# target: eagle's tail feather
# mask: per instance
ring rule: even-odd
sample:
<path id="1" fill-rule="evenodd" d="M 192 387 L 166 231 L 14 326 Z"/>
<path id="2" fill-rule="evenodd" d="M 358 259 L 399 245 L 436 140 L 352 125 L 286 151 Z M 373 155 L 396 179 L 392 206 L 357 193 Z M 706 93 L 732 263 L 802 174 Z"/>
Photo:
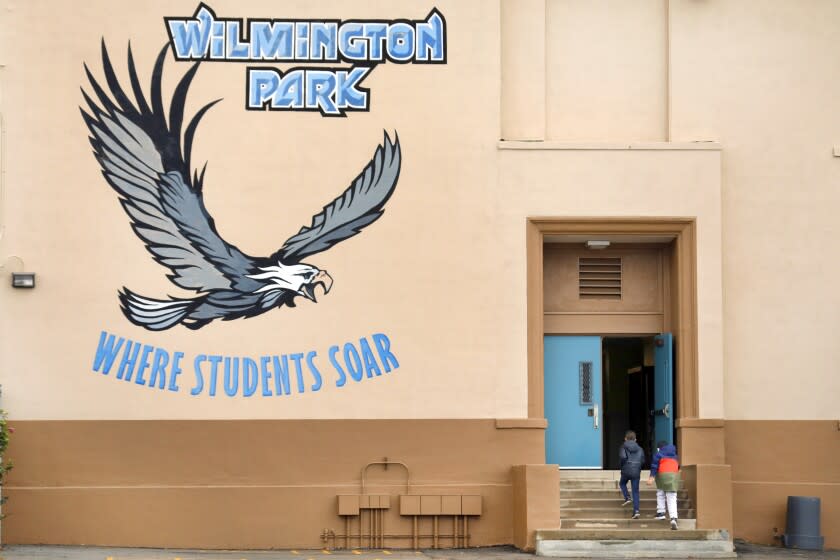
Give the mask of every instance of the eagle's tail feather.
<path id="1" fill-rule="evenodd" d="M 167 329 L 183 321 L 196 307 L 202 303 L 204 298 L 159 300 L 148 298 L 139 295 L 124 287 L 119 293 L 122 310 L 126 317 L 133 323 L 149 330 L 158 331 Z"/>

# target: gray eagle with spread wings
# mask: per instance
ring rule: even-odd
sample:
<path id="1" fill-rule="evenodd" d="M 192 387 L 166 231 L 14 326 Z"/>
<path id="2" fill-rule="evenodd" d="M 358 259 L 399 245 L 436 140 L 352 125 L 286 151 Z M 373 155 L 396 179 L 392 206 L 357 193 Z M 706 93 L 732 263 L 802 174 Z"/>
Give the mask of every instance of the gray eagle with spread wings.
<path id="1" fill-rule="evenodd" d="M 301 261 L 355 235 L 379 218 L 399 179 L 401 156 L 398 136 L 393 143 L 387 134 L 367 165 L 342 193 L 314 216 L 310 224 L 288 239 L 278 251 L 266 259 L 249 256 L 220 236 L 204 203 L 202 193 L 205 169 L 191 171 L 190 153 L 198 122 L 219 99 L 202 107 L 182 130 L 186 94 L 200 63 L 194 63 L 176 85 L 167 116 L 161 94 L 162 70 L 168 47 L 163 47 L 154 64 L 149 101 L 143 93 L 129 44 L 128 69 L 133 101 L 119 83 L 103 40 L 102 63 L 108 91 L 99 84 L 85 65 L 93 96 L 81 90 L 88 108 L 80 110 L 89 130 L 94 153 L 108 184 L 116 191 L 136 233 L 156 261 L 171 270 L 167 277 L 177 286 L 198 293 L 192 298 L 151 299 L 124 288 L 118 293 L 123 312 L 130 321 L 154 332 L 180 324 L 196 330 L 216 319 L 228 320 L 251 317 L 283 305 L 294 307 L 296 297 L 301 296 L 315 302 L 318 284 L 326 295 L 334 283 L 328 272 Z"/>

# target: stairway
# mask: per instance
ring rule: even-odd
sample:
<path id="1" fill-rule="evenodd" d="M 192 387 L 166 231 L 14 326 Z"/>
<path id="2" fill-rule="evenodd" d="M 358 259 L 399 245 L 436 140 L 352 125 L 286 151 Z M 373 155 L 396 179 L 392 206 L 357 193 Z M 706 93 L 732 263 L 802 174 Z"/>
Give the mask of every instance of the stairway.
<path id="1" fill-rule="evenodd" d="M 671 530 L 669 520 L 655 520 L 656 508 L 656 490 L 645 484 L 649 472 L 643 471 L 640 489 L 640 520 L 631 519 L 633 505 L 621 506 L 623 498 L 618 489 L 619 471 L 560 471 L 560 529 L 538 531 L 536 537 L 536 553 L 541 556 L 587 558 L 637 558 L 660 557 L 699 558 L 735 558 L 732 540 L 725 530 L 697 530 L 693 506 L 685 491 L 678 492 L 678 531 Z"/>

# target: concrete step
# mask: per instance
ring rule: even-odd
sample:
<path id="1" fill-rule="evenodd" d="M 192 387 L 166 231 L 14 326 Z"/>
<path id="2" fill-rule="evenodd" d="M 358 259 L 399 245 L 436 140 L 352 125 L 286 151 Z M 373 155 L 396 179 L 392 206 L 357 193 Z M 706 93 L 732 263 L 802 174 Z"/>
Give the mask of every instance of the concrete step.
<path id="1" fill-rule="evenodd" d="M 563 480 L 561 479 L 559 486 L 561 490 L 569 489 L 572 490 L 618 490 L 618 480 L 579 479 L 571 479 Z"/>
<path id="2" fill-rule="evenodd" d="M 554 530 L 537 531 L 536 540 L 536 552 L 538 556 L 579 558 L 736 558 L 734 547 L 730 537 L 726 531 L 653 529 L 645 530 L 623 529 L 560 529 Z"/>
<path id="3" fill-rule="evenodd" d="M 560 469 L 560 475 L 561 483 L 566 480 L 613 480 L 618 481 L 621 476 L 620 470 L 603 470 L 599 469 L 585 470 L 570 470 Z M 643 470 L 640 477 L 645 480 L 649 475 L 650 470 Z"/>
<path id="4" fill-rule="evenodd" d="M 560 519 L 571 518 L 588 518 L 592 519 L 603 518 L 613 518 L 626 516 L 629 517 L 632 512 L 618 506 L 619 507 L 590 507 L 582 508 L 562 507 L 560 511 Z M 683 518 L 695 518 L 695 511 L 692 509 L 682 509 L 678 508 L 678 517 Z M 643 515 L 648 515 L 652 516 L 655 512 L 655 507 L 653 511 L 647 509 L 643 509 Z"/>
<path id="5" fill-rule="evenodd" d="M 611 499 L 615 498 L 620 499 L 622 497 L 619 489 L 616 487 L 608 489 L 574 489 L 562 488 L 560 494 L 562 499 L 608 498 Z M 641 499 L 655 499 L 656 494 L 656 490 L 651 488 L 641 488 L 640 493 Z M 678 499 L 685 499 L 689 497 L 686 491 L 683 490 L 678 493 Z"/>
<path id="6" fill-rule="evenodd" d="M 618 490 L 618 480 L 584 479 L 571 479 L 561 480 L 559 486 L 560 490 Z M 642 480 L 640 490 L 650 490 L 655 491 L 655 487 L 648 487 L 645 482 L 647 479 L 645 476 Z"/>
<path id="7" fill-rule="evenodd" d="M 623 501 L 622 497 L 617 498 L 613 497 L 607 498 L 568 498 L 561 494 L 560 503 L 561 508 L 569 507 L 574 508 L 586 508 L 590 507 L 599 508 L 618 508 L 622 510 L 632 509 L 632 505 L 622 506 Z M 655 496 L 651 498 L 642 495 L 639 502 L 641 510 L 655 510 L 657 506 L 657 502 Z M 677 498 L 678 509 L 691 509 L 691 505 L 690 500 L 686 498 L 681 499 Z"/>
<path id="8" fill-rule="evenodd" d="M 670 530 L 669 520 L 655 520 L 650 515 L 646 515 L 638 520 L 631 519 L 629 516 L 623 517 L 592 519 L 584 518 L 567 518 L 561 520 L 560 527 L 564 529 L 636 529 L 663 529 Z M 678 523 L 679 530 L 689 530 L 696 529 L 696 519 L 679 518 Z"/>
<path id="9" fill-rule="evenodd" d="M 671 530 L 669 526 L 643 529 L 635 528 L 563 528 L 537 531 L 537 535 L 542 535 L 544 540 L 628 540 L 632 539 L 639 540 L 730 540 L 726 531 L 701 529 L 687 529 Z"/>

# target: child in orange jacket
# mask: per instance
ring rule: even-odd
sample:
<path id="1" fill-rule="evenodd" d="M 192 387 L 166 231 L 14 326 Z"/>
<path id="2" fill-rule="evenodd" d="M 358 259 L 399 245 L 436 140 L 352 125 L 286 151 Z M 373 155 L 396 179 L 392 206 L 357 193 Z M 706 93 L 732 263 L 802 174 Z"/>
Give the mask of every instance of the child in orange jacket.
<path id="1" fill-rule="evenodd" d="M 652 485 L 655 479 L 657 488 L 657 512 L 656 519 L 666 519 L 666 504 L 672 530 L 676 530 L 678 526 L 677 494 L 680 482 L 679 467 L 679 459 L 674 445 L 659 441 L 657 452 L 654 456 L 651 464 L 650 475 L 647 484 Z"/>

